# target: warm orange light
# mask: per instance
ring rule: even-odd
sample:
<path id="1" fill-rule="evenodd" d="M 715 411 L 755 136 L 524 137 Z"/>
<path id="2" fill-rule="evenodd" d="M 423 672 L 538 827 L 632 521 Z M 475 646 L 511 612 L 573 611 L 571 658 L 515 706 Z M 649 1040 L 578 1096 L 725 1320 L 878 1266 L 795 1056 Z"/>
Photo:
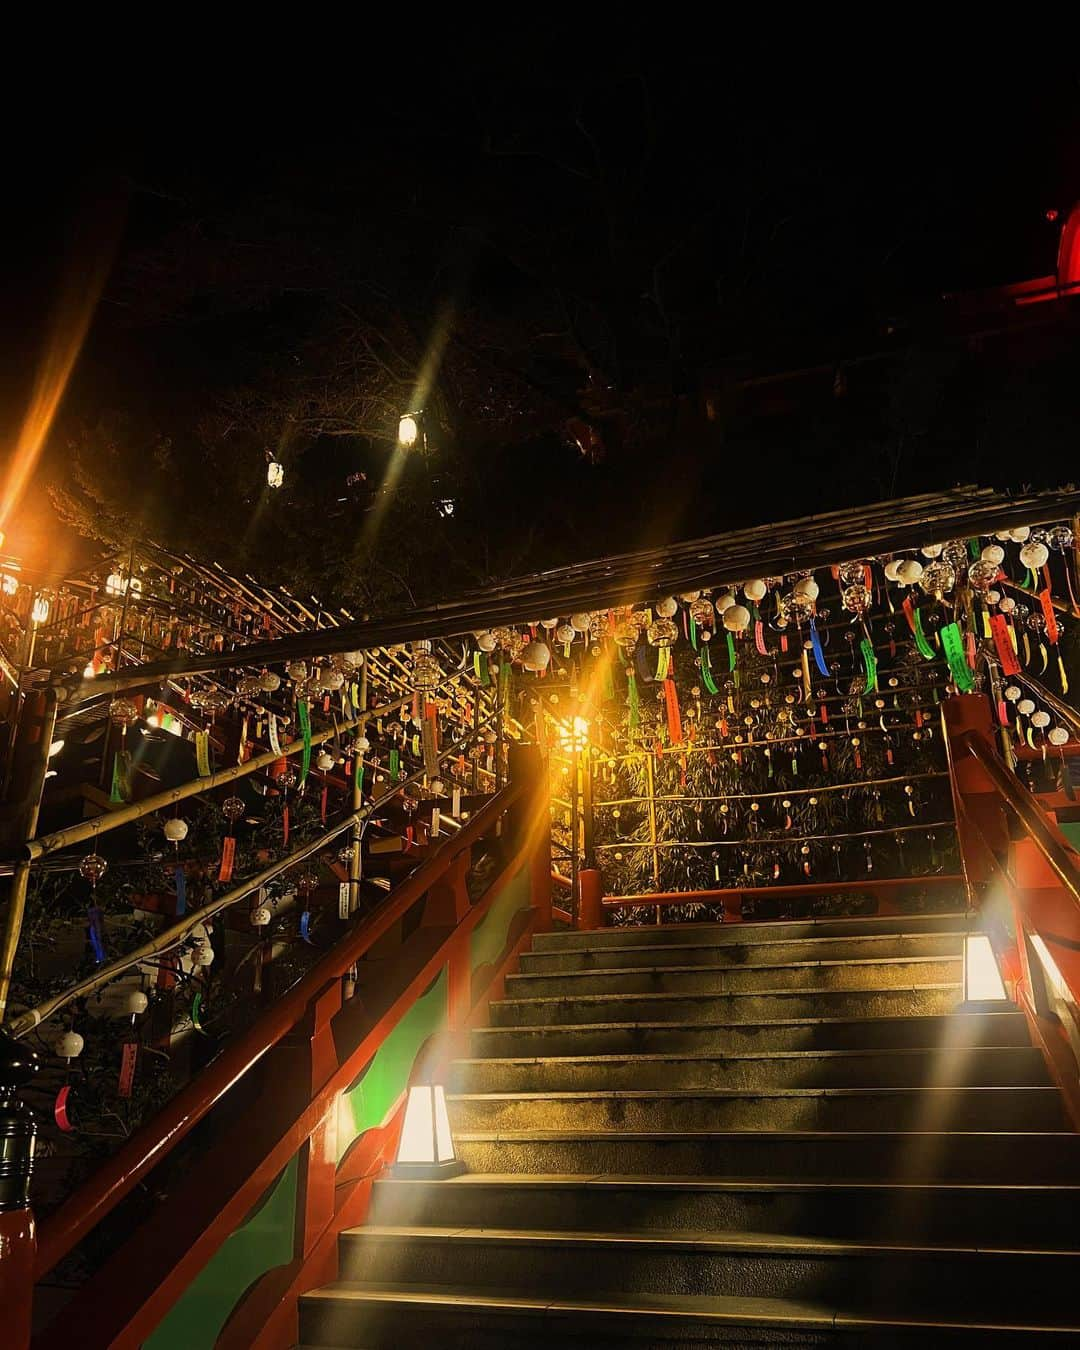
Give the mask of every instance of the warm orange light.
<path id="1" fill-rule="evenodd" d="M 560 746 L 564 752 L 570 753 L 582 750 L 587 746 L 589 734 L 589 721 L 581 716 L 575 716 L 572 720 L 559 725 L 558 735 Z"/>
<path id="2" fill-rule="evenodd" d="M 31 613 L 31 619 L 34 624 L 39 625 L 43 624 L 48 620 L 50 609 L 49 600 L 43 596 L 38 596 L 33 603 Z"/>

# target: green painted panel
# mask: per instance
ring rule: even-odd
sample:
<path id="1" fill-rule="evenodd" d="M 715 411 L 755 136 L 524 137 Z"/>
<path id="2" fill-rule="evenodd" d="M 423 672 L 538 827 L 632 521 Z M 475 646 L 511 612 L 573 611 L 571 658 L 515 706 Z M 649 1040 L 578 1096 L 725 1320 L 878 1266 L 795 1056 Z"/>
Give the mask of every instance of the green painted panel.
<path id="1" fill-rule="evenodd" d="M 447 1016 L 448 974 L 445 966 L 432 985 L 403 1015 L 385 1039 L 358 1082 L 343 1094 L 339 1103 L 338 1130 L 338 1164 L 359 1135 L 383 1123 L 406 1088 L 417 1055 L 426 1041 L 445 1027 Z"/>
<path id="2" fill-rule="evenodd" d="M 152 1334 L 143 1343 L 143 1350 L 212 1350 L 225 1323 L 247 1289 L 266 1272 L 293 1260 L 299 1159 L 294 1157 L 270 1186 L 257 1210 L 235 1231 L 222 1244 Z"/>
<path id="3" fill-rule="evenodd" d="M 513 921 L 522 910 L 528 910 L 531 905 L 531 885 L 530 866 L 527 862 L 519 870 L 492 904 L 487 914 L 477 923 L 470 936 L 470 951 L 471 971 L 475 973 L 479 967 L 495 963 L 505 950 Z"/>
<path id="4" fill-rule="evenodd" d="M 1080 822 L 1058 822 L 1059 829 L 1073 848 L 1080 851 Z"/>

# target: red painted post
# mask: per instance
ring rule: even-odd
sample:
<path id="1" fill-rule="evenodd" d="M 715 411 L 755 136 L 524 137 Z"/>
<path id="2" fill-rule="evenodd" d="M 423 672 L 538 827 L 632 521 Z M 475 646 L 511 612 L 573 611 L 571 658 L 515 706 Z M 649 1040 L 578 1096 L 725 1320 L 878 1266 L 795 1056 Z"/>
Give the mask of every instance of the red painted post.
<path id="1" fill-rule="evenodd" d="M 578 873 L 579 889 L 579 905 L 577 927 L 582 930 L 594 930 L 603 927 L 603 897 L 601 873 L 596 869 L 584 869 Z"/>
<path id="2" fill-rule="evenodd" d="M 1006 812 L 994 785 L 983 767 L 964 747 L 961 739 L 968 734 L 976 735 L 993 748 L 995 734 L 989 702 L 984 697 L 968 696 L 945 700 L 943 710 L 958 841 L 969 905 L 977 909 L 986 887 L 993 881 L 997 870 L 987 852 L 988 847 L 1001 864 L 1007 863 L 1010 843 Z"/>
<path id="3" fill-rule="evenodd" d="M 4 1343 L 14 1350 L 26 1350 L 30 1343 L 36 1246 L 35 1222 L 28 1198 L 37 1126 L 29 1110 L 19 1099 L 19 1088 L 28 1081 L 39 1068 L 37 1055 L 0 1031 L 0 1304 L 4 1320 Z"/>

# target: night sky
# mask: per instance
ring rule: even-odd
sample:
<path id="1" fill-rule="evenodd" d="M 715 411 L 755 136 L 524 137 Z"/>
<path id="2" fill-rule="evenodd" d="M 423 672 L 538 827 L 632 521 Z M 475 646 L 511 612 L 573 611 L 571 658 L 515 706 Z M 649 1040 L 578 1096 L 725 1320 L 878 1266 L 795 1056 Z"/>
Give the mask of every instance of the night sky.
<path id="1" fill-rule="evenodd" d="M 390 82 L 355 81 L 216 103 L 212 96 L 73 118 L 67 138 L 28 131 L 7 166 L 25 209 L 8 214 L 3 262 L 7 323 L 0 404 L 5 446 L 19 425 L 36 361 L 56 334 L 56 298 L 98 270 L 108 273 L 89 336 L 48 443 L 36 483 L 64 480 L 75 444 L 92 473 L 102 425 L 112 431 L 103 494 L 121 506 L 125 483 L 152 531 L 263 573 L 303 564 L 330 589 L 340 540 L 348 538 L 427 589 L 434 574 L 455 585 L 650 542 L 958 483 L 1057 485 L 1075 476 L 1077 317 L 1067 316 L 1002 340 L 959 295 L 1052 273 L 1058 233 L 1045 215 L 1080 200 L 1078 83 L 867 70 L 835 79 L 822 70 L 793 83 L 770 67 L 626 36 L 590 56 L 558 30 L 462 41 Z M 436 331 L 446 339 L 428 408 L 435 455 L 385 536 L 372 525 L 392 448 L 396 412 Z M 265 503 L 265 450 L 283 453 L 289 477 L 279 499 Z M 43 492 L 15 545 L 55 539 Z M 426 519 L 427 495 L 456 500 L 453 528 Z M 377 362 L 378 399 L 364 372 Z"/>

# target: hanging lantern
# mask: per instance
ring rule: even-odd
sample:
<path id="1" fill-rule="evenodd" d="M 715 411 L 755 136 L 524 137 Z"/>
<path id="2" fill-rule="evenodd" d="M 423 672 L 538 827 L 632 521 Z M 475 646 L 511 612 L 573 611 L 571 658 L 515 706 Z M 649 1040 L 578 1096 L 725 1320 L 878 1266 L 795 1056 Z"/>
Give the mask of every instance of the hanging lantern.
<path id="1" fill-rule="evenodd" d="M 843 607 L 850 612 L 860 616 L 866 613 L 871 603 L 871 594 L 865 585 L 860 582 L 846 586 L 841 596 Z"/>
<path id="2" fill-rule="evenodd" d="M 134 724 L 139 719 L 139 710 L 136 704 L 130 699 L 119 697 L 112 700 L 109 706 L 109 719 L 112 724 L 126 729 Z"/>
<path id="3" fill-rule="evenodd" d="M 647 640 L 651 646 L 661 649 L 669 648 L 677 641 L 679 630 L 673 619 L 666 618 L 659 618 L 650 625 L 647 631 Z"/>
<path id="4" fill-rule="evenodd" d="M 689 607 L 690 617 L 698 627 L 710 627 L 715 624 L 716 616 L 716 610 L 710 598 L 700 597 L 692 602 Z"/>
<path id="5" fill-rule="evenodd" d="M 123 575 L 116 570 L 107 577 L 105 585 L 106 593 L 111 596 L 116 597 L 122 595 L 125 588 Z"/>
<path id="6" fill-rule="evenodd" d="M 68 1030 L 57 1040 L 56 1047 L 58 1055 L 68 1060 L 76 1058 L 81 1055 L 85 1044 L 83 1036 L 74 1030 Z"/>
<path id="7" fill-rule="evenodd" d="M 429 651 L 421 651 L 414 656 L 412 666 L 412 677 L 414 688 L 419 691 L 428 692 L 436 689 L 441 682 L 442 674 L 438 659 Z"/>
<path id="8" fill-rule="evenodd" d="M 244 814 L 246 808 L 243 800 L 237 796 L 230 796 L 223 801 L 221 808 L 223 814 L 230 825 L 234 825 Z"/>
<path id="9" fill-rule="evenodd" d="M 50 603 L 48 598 L 43 595 L 39 595 L 34 599 L 31 612 L 31 621 L 36 625 L 42 625 L 48 620 L 50 609 Z"/>
<path id="10" fill-rule="evenodd" d="M 538 641 L 534 641 L 527 644 L 522 652 L 522 663 L 526 670 L 538 672 L 547 668 L 550 662 L 551 656 L 550 650 L 546 643 Z"/>
<path id="11" fill-rule="evenodd" d="M 925 567 L 922 575 L 919 580 L 919 584 L 924 593 L 940 598 L 946 593 L 952 590 L 956 581 L 956 575 L 952 566 L 944 560 L 938 560 L 930 563 Z"/>
<path id="12" fill-rule="evenodd" d="M 984 593 L 988 592 L 997 577 L 999 569 L 998 565 L 983 560 L 979 560 L 971 564 L 968 570 L 968 581 L 973 590 Z"/>
<path id="13" fill-rule="evenodd" d="M 91 887 L 95 887 L 108 870 L 108 864 L 106 858 L 95 852 L 87 855 L 80 861 L 79 868 L 80 875 L 90 883 Z"/>
<path id="14" fill-rule="evenodd" d="M 1049 550 L 1045 544 L 1039 540 L 1031 539 L 1020 549 L 1020 560 L 1023 565 L 1033 571 L 1037 571 L 1045 565 L 1049 557 Z"/>
<path id="15" fill-rule="evenodd" d="M 189 829 L 187 822 L 182 817 L 174 817 L 167 820 L 162 828 L 166 840 L 177 846 L 186 839 Z"/>
<path id="16" fill-rule="evenodd" d="M 818 599 L 820 591 L 818 584 L 812 576 L 801 578 L 795 582 L 792 588 L 792 595 L 805 604 L 811 604 Z"/>
<path id="17" fill-rule="evenodd" d="M 842 587 L 848 587 L 858 584 L 865 584 L 865 570 L 866 564 L 862 561 L 851 561 L 842 565 L 839 570 L 839 579 Z"/>
<path id="18" fill-rule="evenodd" d="M 270 488 L 277 489 L 282 486 L 284 478 L 284 467 L 280 462 L 273 458 L 269 458 L 267 465 L 267 483 Z"/>

